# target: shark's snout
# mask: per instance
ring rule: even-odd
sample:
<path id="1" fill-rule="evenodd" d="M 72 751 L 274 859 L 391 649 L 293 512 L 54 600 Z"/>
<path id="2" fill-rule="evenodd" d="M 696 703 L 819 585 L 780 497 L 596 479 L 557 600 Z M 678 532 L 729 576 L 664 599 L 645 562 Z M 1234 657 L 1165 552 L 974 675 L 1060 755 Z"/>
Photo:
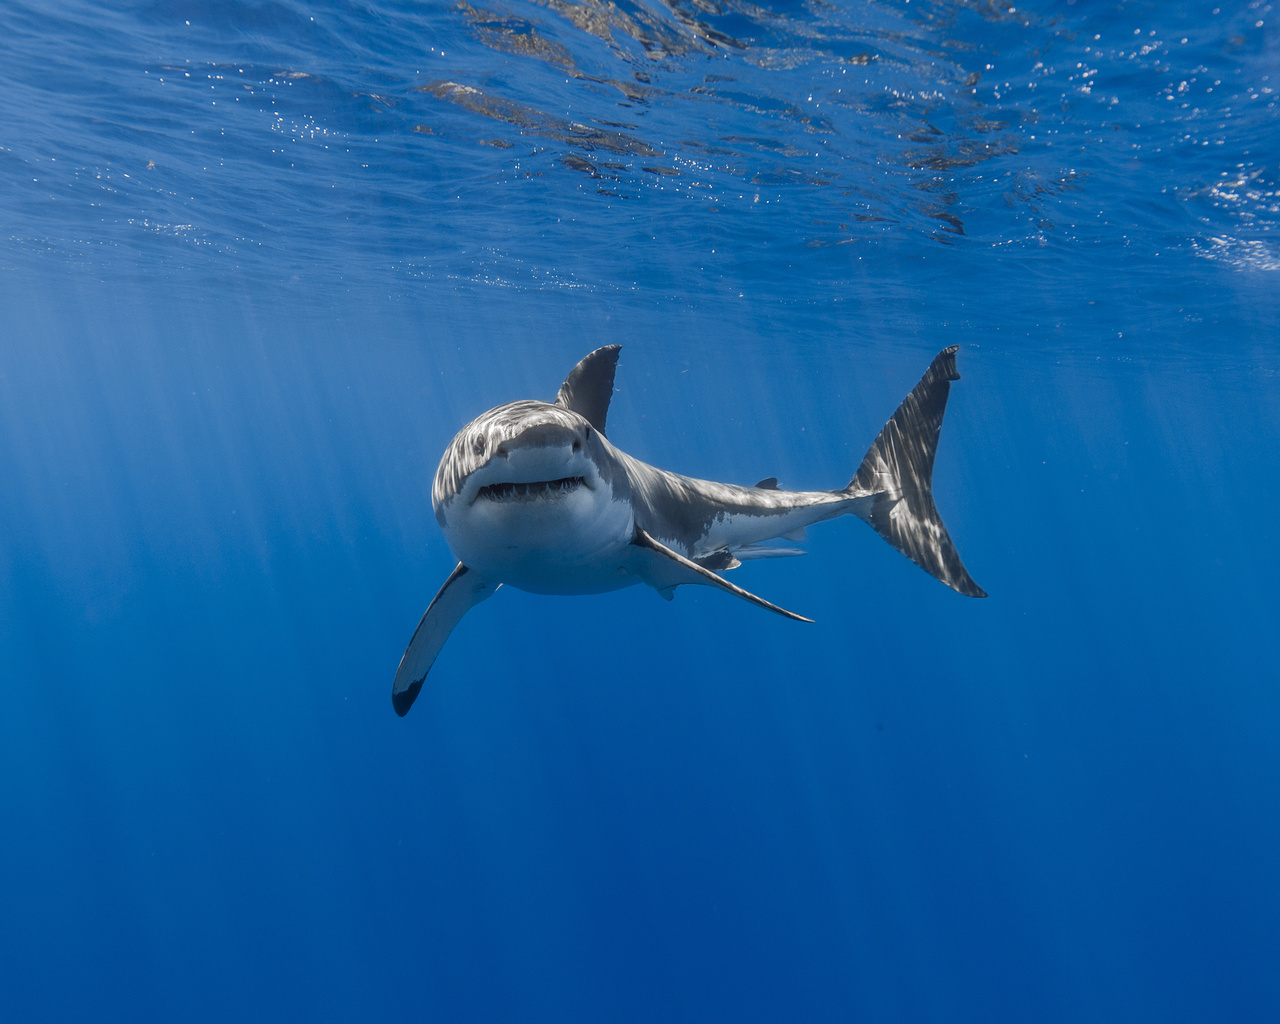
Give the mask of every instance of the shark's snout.
<path id="1" fill-rule="evenodd" d="M 469 504 L 473 505 L 478 501 L 521 504 L 541 500 L 555 500 L 567 497 L 582 487 L 592 490 L 590 461 L 583 452 L 583 435 L 573 427 L 557 423 L 540 423 L 529 427 L 495 445 L 490 459 L 474 478 L 478 487 L 472 495 Z"/>
<path id="2" fill-rule="evenodd" d="M 575 451 L 580 449 L 581 441 L 576 431 L 569 427 L 554 423 L 545 423 L 528 428 L 516 436 L 505 440 L 498 444 L 494 452 L 496 457 L 510 457 L 512 453 L 523 450 L 545 448 L 569 448 Z"/>

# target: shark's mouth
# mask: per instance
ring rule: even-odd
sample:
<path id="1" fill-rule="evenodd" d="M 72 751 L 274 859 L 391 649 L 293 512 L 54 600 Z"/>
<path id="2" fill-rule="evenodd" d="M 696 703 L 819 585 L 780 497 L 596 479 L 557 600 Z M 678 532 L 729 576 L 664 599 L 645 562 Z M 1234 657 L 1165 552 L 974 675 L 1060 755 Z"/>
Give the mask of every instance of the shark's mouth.
<path id="1" fill-rule="evenodd" d="M 540 500 L 557 500 L 576 490 L 585 484 L 584 477 L 564 477 L 556 480 L 520 483 L 499 483 L 481 487 L 476 495 L 477 500 L 484 499 L 495 502 L 530 502 Z"/>

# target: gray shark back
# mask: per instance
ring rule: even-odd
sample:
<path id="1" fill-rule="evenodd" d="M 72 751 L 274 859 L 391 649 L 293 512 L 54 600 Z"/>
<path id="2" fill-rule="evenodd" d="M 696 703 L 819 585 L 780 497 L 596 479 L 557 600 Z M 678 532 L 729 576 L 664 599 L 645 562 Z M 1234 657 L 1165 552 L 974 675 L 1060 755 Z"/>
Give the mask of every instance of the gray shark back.
<path id="1" fill-rule="evenodd" d="M 858 499 L 841 491 L 788 491 L 777 488 L 775 480 L 761 481 L 773 485 L 748 487 L 703 480 L 661 470 L 619 452 L 629 478 L 636 519 L 652 536 L 660 538 L 692 559 L 704 559 L 712 553 L 775 538 L 852 511 Z"/>

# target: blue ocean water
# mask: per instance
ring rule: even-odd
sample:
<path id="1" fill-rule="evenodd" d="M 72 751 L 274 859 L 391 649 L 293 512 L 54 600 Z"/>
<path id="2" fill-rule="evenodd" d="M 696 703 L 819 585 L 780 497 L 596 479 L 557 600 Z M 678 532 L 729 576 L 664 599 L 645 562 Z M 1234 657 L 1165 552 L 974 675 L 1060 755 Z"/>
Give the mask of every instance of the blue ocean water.
<path id="1" fill-rule="evenodd" d="M 1280 39 L 1271 2 L 1074 0 L 472 0 L 5 1 L 0 11 L 0 996 L 4 1021 L 1269 1021 L 1280 1012 L 1280 533 L 1275 527 L 1280 469 Z M 934 479 L 938 506 L 987 601 L 969 601 L 940 586 L 852 519 L 812 529 L 806 558 L 745 564 L 733 580 L 818 622 L 791 623 L 704 588 L 546 599 L 507 589 L 462 621 L 408 718 L 391 710 L 390 680 L 419 615 L 454 564 L 430 510 L 430 482 L 443 447 L 474 414 L 517 397 L 551 398 L 576 359 L 602 344 L 624 345 L 608 431 L 616 445 L 659 466 L 717 480 L 839 487 L 939 348 L 962 346 Z"/>

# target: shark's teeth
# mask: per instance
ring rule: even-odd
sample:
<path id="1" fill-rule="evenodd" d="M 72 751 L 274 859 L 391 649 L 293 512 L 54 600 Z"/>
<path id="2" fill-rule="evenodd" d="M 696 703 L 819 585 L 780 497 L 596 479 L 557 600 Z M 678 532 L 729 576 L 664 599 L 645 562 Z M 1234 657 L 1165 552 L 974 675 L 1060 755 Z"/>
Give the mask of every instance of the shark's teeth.
<path id="1" fill-rule="evenodd" d="M 549 481 L 493 484 L 480 488 L 477 494 L 477 500 L 482 498 L 494 502 L 527 502 L 539 500 L 556 500 L 577 489 L 585 483 L 584 477 L 567 477 Z"/>

